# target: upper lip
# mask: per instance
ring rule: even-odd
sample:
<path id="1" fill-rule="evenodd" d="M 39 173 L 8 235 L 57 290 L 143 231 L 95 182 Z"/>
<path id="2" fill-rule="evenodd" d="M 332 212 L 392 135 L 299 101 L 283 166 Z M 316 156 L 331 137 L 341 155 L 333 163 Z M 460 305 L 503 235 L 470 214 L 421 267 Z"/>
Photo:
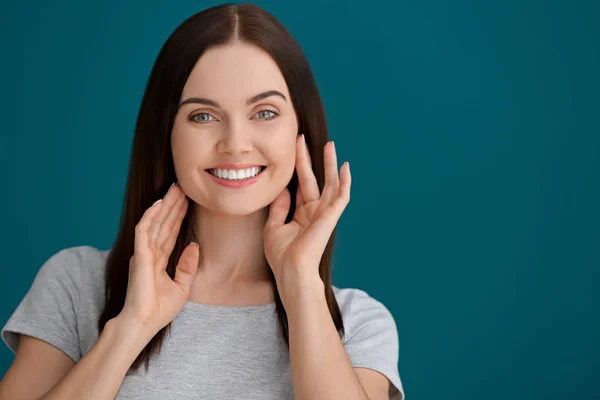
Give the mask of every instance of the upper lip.
<path id="1" fill-rule="evenodd" d="M 255 167 L 264 167 L 264 165 L 256 164 L 245 164 L 239 163 L 241 164 L 220 164 L 207 169 L 225 169 L 232 170 L 245 169 Z"/>

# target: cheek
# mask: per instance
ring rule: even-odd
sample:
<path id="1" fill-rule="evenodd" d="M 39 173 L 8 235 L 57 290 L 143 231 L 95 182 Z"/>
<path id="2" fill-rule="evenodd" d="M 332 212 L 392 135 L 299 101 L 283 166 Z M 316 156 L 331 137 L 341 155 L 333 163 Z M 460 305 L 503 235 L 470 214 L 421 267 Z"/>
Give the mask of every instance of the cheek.
<path id="1" fill-rule="evenodd" d="M 295 168 L 296 156 L 296 143 L 295 136 L 293 137 L 287 135 L 279 139 L 270 141 L 269 146 L 270 160 L 275 166 L 278 169 L 291 177 Z"/>
<path id="2" fill-rule="evenodd" d="M 173 161 L 176 170 L 184 168 L 188 165 L 190 157 L 191 147 L 185 144 L 183 139 L 181 135 L 174 133 L 171 137 L 171 146 Z"/>
<path id="3" fill-rule="evenodd" d="M 178 175 L 192 173 L 202 167 L 201 161 L 206 160 L 207 155 L 203 153 L 207 147 L 199 140 L 184 130 L 176 131 L 174 130 L 171 136 L 171 148 L 174 166 Z"/>
<path id="4" fill-rule="evenodd" d="M 288 144 L 283 151 L 278 152 L 278 159 L 274 162 L 275 166 L 274 173 L 274 180 L 280 188 L 280 189 L 288 185 L 294 174 L 295 170 L 296 157 L 295 152 L 296 154 L 295 144 L 290 145 Z"/>
<path id="5" fill-rule="evenodd" d="M 292 177 L 295 168 L 296 158 L 296 148 L 298 129 L 295 114 L 291 114 L 287 113 L 285 118 L 280 123 L 277 127 L 277 132 L 269 137 L 269 145 L 270 153 L 274 156 L 273 160 L 276 160 L 275 164 L 284 171 L 286 176 Z"/>

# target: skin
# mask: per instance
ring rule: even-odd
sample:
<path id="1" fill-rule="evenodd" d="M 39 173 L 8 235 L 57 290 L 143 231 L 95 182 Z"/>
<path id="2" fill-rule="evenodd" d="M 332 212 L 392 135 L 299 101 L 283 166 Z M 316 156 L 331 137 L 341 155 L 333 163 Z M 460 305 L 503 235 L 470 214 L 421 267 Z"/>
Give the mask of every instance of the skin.
<path id="1" fill-rule="evenodd" d="M 268 218 L 269 206 L 289 183 L 295 169 L 298 123 L 285 80 L 274 60 L 260 48 L 238 41 L 229 44 L 210 48 L 202 55 L 193 69 L 183 89 L 181 101 L 194 97 L 208 98 L 217 102 L 221 107 L 198 104 L 186 104 L 180 107 L 174 122 L 171 141 L 175 169 L 179 185 L 189 199 L 193 217 L 193 230 L 202 252 L 188 301 L 222 305 L 246 305 L 261 304 L 274 301 L 274 286 L 271 282 L 264 251 L 263 231 Z M 268 166 L 256 184 L 242 189 L 233 189 L 216 184 L 204 169 L 223 163 L 247 163 Z M 247 99 L 268 90 L 276 90 L 285 95 L 287 101 L 278 96 L 271 96 L 250 105 L 245 104 Z"/>
<path id="2" fill-rule="evenodd" d="M 351 176 L 348 164 L 344 164 L 338 178 L 335 149 L 331 141 L 324 148 L 326 182 L 323 193 L 319 193 L 303 137 L 297 135 L 296 117 L 290 103 L 274 96 L 250 106 L 245 104 L 245 99 L 267 90 L 279 90 L 289 99 L 286 85 L 275 63 L 257 48 L 237 42 L 231 45 L 211 49 L 199 60 L 184 88 L 182 101 L 190 96 L 205 97 L 218 101 L 223 107 L 214 108 L 188 104 L 179 109 L 172 134 L 172 147 L 177 177 L 181 186 L 173 186 L 165 197 L 147 210 L 136 228 L 135 251 L 131 260 L 126 302 L 122 312 L 108 322 L 97 344 L 76 364 L 67 356 L 41 340 L 24 335 L 19 345 L 16 360 L 0 383 L 0 398 L 16 398 L 16 394 L 30 398 L 46 393 L 44 399 L 79 398 L 93 394 L 93 398 L 113 398 L 132 362 L 153 336 L 177 314 L 185 300 L 224 305 L 246 305 L 272 302 L 273 288 L 267 277 L 271 267 L 288 316 L 290 331 L 290 358 L 296 399 L 333 398 L 372 400 L 388 398 L 389 380 L 379 372 L 365 368 L 353 368 L 331 318 L 318 272 L 318 261 L 337 222 L 350 199 Z M 244 189 L 229 189 L 216 184 L 204 170 L 217 164 L 239 162 L 269 165 L 265 175 L 256 184 Z M 199 246 L 188 245 L 180 258 L 173 281 L 165 272 L 167 255 L 171 253 L 180 224 L 190 204 L 194 212 L 193 226 Z M 284 223 L 290 204 L 290 194 L 285 188 L 296 168 L 300 182 L 294 218 L 288 225 Z M 202 124 L 189 119 L 201 110 L 212 114 L 201 116 L 210 123 Z M 263 121 L 273 115 L 262 111 L 268 106 L 280 115 L 272 121 Z M 38 379 L 50 370 L 56 374 Z M 34 381 L 23 381 L 27 377 L 35 377 Z"/>

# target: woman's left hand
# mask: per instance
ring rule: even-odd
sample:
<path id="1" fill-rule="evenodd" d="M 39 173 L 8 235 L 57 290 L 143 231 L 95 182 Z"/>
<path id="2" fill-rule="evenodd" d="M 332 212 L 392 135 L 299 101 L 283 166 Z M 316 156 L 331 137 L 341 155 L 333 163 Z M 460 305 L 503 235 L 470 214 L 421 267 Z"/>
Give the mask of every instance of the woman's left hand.
<path id="1" fill-rule="evenodd" d="M 319 188 L 313 171 L 309 152 L 303 135 L 299 135 L 296 144 L 296 167 L 298 178 L 298 187 L 295 213 L 292 221 L 286 224 L 285 220 L 289 212 L 292 197 L 286 187 L 270 206 L 268 219 L 264 231 L 264 242 L 265 254 L 278 284 L 281 279 L 290 279 L 319 278 L 319 264 L 330 237 L 340 217 L 350 200 L 351 177 L 349 163 L 342 165 L 338 178 L 337 159 L 334 144 L 331 140 L 324 147 L 325 181 L 323 193 L 319 193 Z"/>

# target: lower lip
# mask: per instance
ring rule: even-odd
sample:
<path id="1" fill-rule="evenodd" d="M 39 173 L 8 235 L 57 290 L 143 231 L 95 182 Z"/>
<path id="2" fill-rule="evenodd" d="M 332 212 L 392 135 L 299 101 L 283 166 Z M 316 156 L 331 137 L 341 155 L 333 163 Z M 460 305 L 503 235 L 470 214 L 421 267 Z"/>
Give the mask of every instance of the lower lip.
<path id="1" fill-rule="evenodd" d="M 242 180 L 235 180 L 237 181 L 222 179 L 217 177 L 211 174 L 210 172 L 206 171 L 211 178 L 217 183 L 224 186 L 231 188 L 243 188 L 251 185 L 255 183 L 263 173 L 266 169 L 265 167 L 261 172 L 254 177 Z"/>

